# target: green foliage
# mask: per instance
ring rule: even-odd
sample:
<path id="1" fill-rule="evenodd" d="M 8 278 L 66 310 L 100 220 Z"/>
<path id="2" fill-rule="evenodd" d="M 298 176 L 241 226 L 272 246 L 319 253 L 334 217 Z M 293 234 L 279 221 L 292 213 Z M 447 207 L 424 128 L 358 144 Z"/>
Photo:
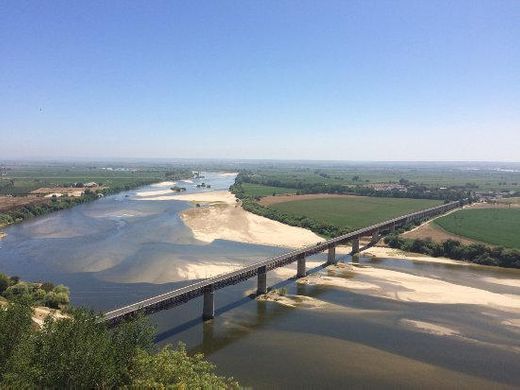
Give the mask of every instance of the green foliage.
<path id="1" fill-rule="evenodd" d="M 491 248 L 482 244 L 461 245 L 460 241 L 449 239 L 440 243 L 435 242 L 429 238 L 423 239 L 405 239 L 396 234 L 385 237 L 384 242 L 390 247 L 400 249 L 406 251 L 420 253 L 435 257 L 442 256 L 458 260 L 462 260 L 485 265 L 491 265 L 512 268 L 520 268 L 520 251 L 498 247 Z"/>
<path id="2" fill-rule="evenodd" d="M 23 299 L 34 305 L 43 305 L 54 309 L 63 308 L 68 305 L 70 301 L 68 288 L 62 285 L 55 286 L 51 283 L 33 283 L 24 281 L 20 282 L 17 278 L 8 278 L 6 275 L 0 274 L 0 294 L 9 300 L 14 300 Z M 2 290 L 3 286 L 8 286 Z"/>
<path id="3" fill-rule="evenodd" d="M 181 343 L 176 349 L 172 349 L 171 346 L 167 346 L 158 353 L 154 355 L 140 351 L 137 356 L 133 372 L 133 379 L 130 387 L 145 388 L 160 388 L 165 385 L 175 385 L 176 388 L 189 389 L 222 389 L 239 388 L 238 383 L 231 378 L 224 378 L 214 375 L 215 366 L 209 362 L 205 360 L 203 354 L 188 355 L 184 346 Z"/>
<path id="4" fill-rule="evenodd" d="M 3 294 L 6 289 L 12 284 L 12 280 L 6 275 L 2 273 L 0 273 L 0 294 Z"/>
<path id="5" fill-rule="evenodd" d="M 466 237 L 494 245 L 498 245 L 506 247 L 520 249 L 520 208 L 484 208 L 482 209 L 466 209 L 455 212 L 435 220 L 435 223 L 445 230 L 460 236 Z"/>
<path id="6" fill-rule="evenodd" d="M 31 318 L 32 310 L 28 301 L 23 299 L 19 299 L 9 303 L 5 309 L 0 308 L 0 388 L 1 384 L 2 374 L 5 373 L 11 356 L 13 356 L 19 345 L 23 343 L 30 333 L 31 329 Z"/>
<path id="7" fill-rule="evenodd" d="M 142 318 L 121 325 L 113 330 L 108 329 L 93 313 L 82 310 L 72 310 L 70 318 L 60 320 L 46 319 L 42 330 L 34 330 L 31 325 L 31 308 L 27 303 L 16 301 L 9 304 L 6 310 L 0 310 L 0 388 L 84 388 L 147 387 L 164 388 L 238 388 L 238 384 L 233 380 L 217 376 L 214 372 L 214 366 L 205 360 L 201 354 L 189 357 L 183 345 L 174 350 L 168 346 L 155 355 L 153 351 L 153 328 Z"/>

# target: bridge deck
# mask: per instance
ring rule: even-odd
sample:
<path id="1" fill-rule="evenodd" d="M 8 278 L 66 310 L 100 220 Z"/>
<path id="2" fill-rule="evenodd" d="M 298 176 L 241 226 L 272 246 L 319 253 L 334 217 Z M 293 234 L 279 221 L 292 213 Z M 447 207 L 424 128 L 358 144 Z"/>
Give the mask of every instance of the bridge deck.
<path id="1" fill-rule="evenodd" d="M 378 232 L 386 231 L 415 220 L 444 213 L 459 206 L 460 202 L 449 203 L 405 215 L 360 229 L 324 242 L 293 251 L 257 262 L 235 271 L 215 276 L 169 292 L 152 297 L 130 305 L 108 312 L 104 314 L 104 321 L 113 324 L 138 313 L 149 314 L 185 303 L 204 294 L 209 288 L 213 291 L 257 276 L 260 268 L 265 267 L 266 271 L 285 266 L 301 258 L 325 251 L 330 248 L 347 243 L 352 240 Z"/>

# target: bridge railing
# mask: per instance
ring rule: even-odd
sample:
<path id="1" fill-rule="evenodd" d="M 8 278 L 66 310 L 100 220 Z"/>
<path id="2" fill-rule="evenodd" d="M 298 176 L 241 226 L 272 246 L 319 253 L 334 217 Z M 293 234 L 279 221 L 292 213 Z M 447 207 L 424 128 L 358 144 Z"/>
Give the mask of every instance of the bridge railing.
<path id="1" fill-rule="evenodd" d="M 217 275 L 178 289 L 149 298 L 105 313 L 104 320 L 110 323 L 115 322 L 139 312 L 147 314 L 183 303 L 200 296 L 211 290 L 211 293 L 219 289 L 248 279 L 258 275 L 260 269 L 267 271 L 284 266 L 298 260 L 348 242 L 363 236 L 398 226 L 416 219 L 446 212 L 459 206 L 460 202 L 456 201 L 411 213 L 379 223 L 369 226 L 317 244 L 298 249 L 270 258 L 256 262 L 234 271 Z"/>

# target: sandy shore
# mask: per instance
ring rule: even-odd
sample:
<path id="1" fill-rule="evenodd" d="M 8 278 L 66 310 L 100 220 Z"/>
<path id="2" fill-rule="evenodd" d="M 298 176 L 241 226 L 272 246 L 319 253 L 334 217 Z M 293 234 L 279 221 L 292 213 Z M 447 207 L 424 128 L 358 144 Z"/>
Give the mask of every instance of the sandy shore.
<path id="1" fill-rule="evenodd" d="M 460 285 L 429 277 L 413 275 L 408 273 L 365 266 L 338 265 L 328 267 L 321 272 L 299 279 L 297 283 L 309 285 L 322 285 L 348 289 L 372 296 L 381 297 L 398 301 L 435 304 L 455 304 L 482 305 L 514 313 L 520 315 L 520 296 L 513 294 L 500 294 L 484 289 Z"/>
<path id="2" fill-rule="evenodd" d="M 374 246 L 360 253 L 365 256 L 371 256 L 380 258 L 399 259 L 417 261 L 438 263 L 447 264 L 455 264 L 469 266 L 481 266 L 468 262 L 460 261 L 442 257 L 433 257 L 425 255 L 414 253 L 409 252 L 405 252 L 399 249 L 391 248 L 387 247 Z"/>
<path id="3" fill-rule="evenodd" d="M 314 244 L 324 240 L 319 236 L 308 230 L 283 224 L 254 214 L 243 210 L 238 203 L 234 195 L 227 191 L 215 191 L 213 192 L 177 195 L 175 199 L 194 202 L 203 206 L 184 211 L 181 216 L 186 225 L 191 229 L 196 239 L 206 242 L 211 242 L 218 239 L 265 245 L 295 248 Z"/>

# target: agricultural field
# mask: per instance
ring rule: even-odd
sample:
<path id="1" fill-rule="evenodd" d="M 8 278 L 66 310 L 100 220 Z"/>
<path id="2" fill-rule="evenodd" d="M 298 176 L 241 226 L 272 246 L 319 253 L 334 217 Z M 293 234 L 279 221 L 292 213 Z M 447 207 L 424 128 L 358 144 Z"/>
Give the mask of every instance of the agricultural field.
<path id="1" fill-rule="evenodd" d="M 260 196 L 260 197 L 267 196 L 287 194 L 292 194 L 297 192 L 297 190 L 293 188 L 268 186 L 257 184 L 247 183 L 243 183 L 242 187 L 245 193 L 249 196 L 257 197 Z"/>
<path id="2" fill-rule="evenodd" d="M 118 171 L 95 168 L 90 169 L 82 167 L 36 167 L 15 167 L 5 171 L 2 177 L 0 177 L 0 195 L 24 195 L 42 187 L 71 186 L 75 183 L 95 182 L 100 185 L 108 187 L 122 187 L 143 181 L 150 182 L 158 181 L 165 176 L 165 171 L 155 170 L 132 170 Z"/>
<path id="3" fill-rule="evenodd" d="M 520 168 L 516 165 L 511 169 L 502 169 L 500 165 L 494 166 L 490 164 L 481 167 L 478 163 L 461 163 L 439 164 L 416 163 L 412 165 L 401 163 L 386 164 L 382 163 L 350 164 L 317 164 L 313 166 L 298 166 L 277 164 L 278 166 L 250 169 L 247 173 L 248 181 L 256 184 L 273 185 L 278 187 L 301 188 L 314 185 L 327 185 L 331 186 L 340 185 L 353 186 L 368 185 L 380 183 L 396 183 L 403 181 L 434 188 L 443 187 L 465 187 L 469 189 L 485 191 L 491 190 L 498 191 L 520 191 Z"/>
<path id="4" fill-rule="evenodd" d="M 520 208 L 483 208 L 481 209 L 464 209 L 437 219 L 433 222 L 443 229 L 451 233 L 464 237 L 483 242 L 488 244 L 520 249 Z"/>
<path id="5" fill-rule="evenodd" d="M 287 214 L 297 216 L 305 216 L 321 223 L 333 225 L 343 229 L 353 230 L 402 215 L 408 213 L 431 207 L 441 204 L 441 201 L 420 199 L 392 198 L 383 198 L 356 196 L 346 196 L 341 197 L 295 200 L 273 204 L 268 207 Z"/>

